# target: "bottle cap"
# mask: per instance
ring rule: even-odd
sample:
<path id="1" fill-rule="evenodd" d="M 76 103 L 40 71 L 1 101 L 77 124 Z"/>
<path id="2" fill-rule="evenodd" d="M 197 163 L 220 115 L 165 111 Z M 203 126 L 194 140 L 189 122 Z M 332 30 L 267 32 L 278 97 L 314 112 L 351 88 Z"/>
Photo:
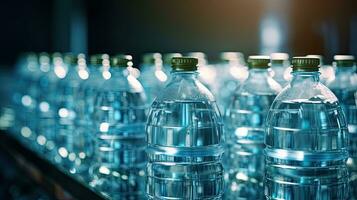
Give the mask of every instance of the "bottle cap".
<path id="1" fill-rule="evenodd" d="M 197 70 L 198 60 L 197 58 L 187 57 L 176 57 L 172 58 L 172 62 L 171 60 L 173 70 L 178 71 L 195 71 Z"/>
<path id="2" fill-rule="evenodd" d="M 289 55 L 286 53 L 273 53 L 270 55 L 271 59 L 271 64 L 283 64 L 287 63 L 289 59 Z"/>
<path id="3" fill-rule="evenodd" d="M 131 55 L 127 54 L 116 54 L 115 57 L 119 58 L 123 58 L 129 60 L 129 62 L 127 64 L 128 67 L 132 67 L 133 65 L 133 57 Z"/>
<path id="4" fill-rule="evenodd" d="M 202 66 L 202 65 L 206 65 L 207 63 L 206 54 L 202 52 L 191 52 L 187 53 L 188 58 L 189 57 L 196 58 L 198 59 L 198 64 Z"/>
<path id="5" fill-rule="evenodd" d="M 62 54 L 59 52 L 54 52 L 51 56 L 52 59 L 61 58 L 62 58 Z"/>
<path id="6" fill-rule="evenodd" d="M 257 68 L 266 69 L 270 67 L 269 65 L 270 61 L 270 57 L 269 56 L 261 55 L 256 55 L 254 56 L 249 56 L 248 60 L 248 64 L 249 68 Z"/>
<path id="7" fill-rule="evenodd" d="M 177 57 L 182 57 L 182 54 L 178 53 L 167 53 L 163 55 L 163 60 L 165 65 L 170 65 L 171 63 L 172 58 Z"/>
<path id="8" fill-rule="evenodd" d="M 319 60 L 319 65 L 323 65 L 323 56 L 321 55 L 315 55 L 309 54 L 311 55 L 307 55 L 306 57 L 311 58 L 318 58 Z"/>
<path id="9" fill-rule="evenodd" d="M 335 62 L 337 67 L 349 67 L 354 66 L 355 62 L 355 60 L 354 56 L 350 55 L 335 55 L 334 58 Z"/>
<path id="10" fill-rule="evenodd" d="M 132 61 L 132 59 L 133 59 L 131 55 L 127 54 L 117 54 L 113 57 L 122 58 L 124 58 L 130 61 Z"/>
<path id="11" fill-rule="evenodd" d="M 109 55 L 107 54 L 94 54 L 96 55 L 92 55 L 90 58 L 90 64 L 93 65 L 104 65 L 104 62 L 108 62 L 109 58 Z"/>
<path id="12" fill-rule="evenodd" d="M 160 53 L 146 53 L 148 54 L 144 54 L 143 59 L 143 63 L 146 64 L 153 64 L 153 65 L 158 63 L 162 63 L 162 57 Z"/>
<path id="13" fill-rule="evenodd" d="M 54 52 L 51 56 L 52 62 L 54 64 L 62 63 L 63 61 L 62 54 L 58 52 Z"/>
<path id="14" fill-rule="evenodd" d="M 110 61 L 111 61 L 111 67 L 121 67 L 125 68 L 128 67 L 129 62 L 131 62 L 131 60 L 130 60 L 124 56 L 122 55 L 119 55 L 112 57 Z"/>
<path id="15" fill-rule="evenodd" d="M 309 72 L 318 71 L 320 63 L 320 59 L 315 57 L 293 57 L 292 62 L 292 67 L 293 71 Z"/>
<path id="16" fill-rule="evenodd" d="M 50 58 L 49 54 L 45 52 L 41 52 L 39 55 L 39 63 L 41 64 L 46 63 L 46 64 L 50 63 Z"/>
<path id="17" fill-rule="evenodd" d="M 71 53 L 67 53 L 66 55 L 65 53 L 64 59 L 65 63 L 72 65 L 78 65 L 80 61 L 81 62 L 85 61 L 85 56 L 86 55 L 82 54 L 75 55 Z"/>
<path id="18" fill-rule="evenodd" d="M 244 56 L 243 53 L 239 52 L 221 52 L 220 55 L 220 59 L 223 61 L 233 61 L 244 60 Z"/>

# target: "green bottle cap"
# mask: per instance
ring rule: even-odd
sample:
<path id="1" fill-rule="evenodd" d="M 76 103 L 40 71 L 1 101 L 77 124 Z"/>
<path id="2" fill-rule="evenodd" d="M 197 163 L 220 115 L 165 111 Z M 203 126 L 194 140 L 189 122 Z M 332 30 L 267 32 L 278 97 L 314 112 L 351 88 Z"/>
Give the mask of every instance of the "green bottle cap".
<path id="1" fill-rule="evenodd" d="M 112 57 L 110 61 L 111 61 L 111 67 L 120 67 L 124 68 L 128 67 L 130 61 L 131 63 L 131 60 L 130 60 L 124 56 L 122 55 L 118 55 L 113 57 Z"/>
<path id="2" fill-rule="evenodd" d="M 62 54 L 59 52 L 54 52 L 51 56 L 52 59 L 58 58 L 62 58 Z"/>
<path id="3" fill-rule="evenodd" d="M 117 54 L 113 57 L 122 58 L 124 58 L 129 60 L 132 61 L 132 59 L 133 59 L 131 55 L 127 54 Z"/>
<path id="4" fill-rule="evenodd" d="M 309 57 L 293 57 L 292 62 L 292 67 L 293 71 L 310 72 L 318 71 L 319 70 L 320 60 L 319 58 Z"/>
<path id="5" fill-rule="evenodd" d="M 220 55 L 220 60 L 223 61 L 242 61 L 244 60 L 244 56 L 243 53 L 239 52 L 221 52 Z"/>
<path id="6" fill-rule="evenodd" d="M 197 70 L 198 60 L 197 58 L 187 57 L 174 57 L 171 62 L 172 66 L 172 69 L 176 71 L 195 71 Z"/>
<path id="7" fill-rule="evenodd" d="M 323 65 L 323 56 L 321 55 L 317 55 L 309 54 L 311 55 L 307 55 L 306 57 L 311 58 L 318 58 L 319 59 L 319 63 L 321 63 L 318 65 Z"/>
<path id="8" fill-rule="evenodd" d="M 146 53 L 148 54 L 144 54 L 143 59 L 143 63 L 146 64 L 153 64 L 153 65 L 155 64 L 162 63 L 162 57 L 160 53 Z"/>
<path id="9" fill-rule="evenodd" d="M 110 62 L 109 61 L 109 55 L 107 54 L 94 54 L 96 55 L 92 55 L 90 58 L 90 64 L 93 65 L 105 65 L 105 62 Z M 108 64 L 110 63 L 106 63 Z"/>
<path id="10" fill-rule="evenodd" d="M 271 64 L 283 65 L 284 64 L 288 62 L 289 60 L 289 55 L 286 53 L 272 53 L 270 56 L 271 60 Z"/>
<path id="11" fill-rule="evenodd" d="M 45 52 L 41 52 L 39 55 L 39 63 L 42 64 L 46 64 L 50 63 L 50 56 L 49 54 Z"/>
<path id="12" fill-rule="evenodd" d="M 353 55 L 335 55 L 334 58 L 335 62 L 337 67 L 350 67 L 354 66 L 355 62 L 355 59 Z"/>
<path id="13" fill-rule="evenodd" d="M 207 63 L 207 58 L 205 53 L 201 52 L 191 52 L 187 53 L 188 58 L 189 57 L 196 58 L 198 59 L 198 65 L 206 65 Z"/>
<path id="14" fill-rule="evenodd" d="M 182 57 L 182 54 L 178 53 L 167 53 L 163 55 L 163 60 L 165 65 L 170 65 L 172 60 L 172 58 L 177 57 Z"/>
<path id="15" fill-rule="evenodd" d="M 77 58 L 76 56 L 70 53 L 66 53 L 64 56 L 64 62 L 67 64 L 77 64 L 78 59 Z"/>
<path id="16" fill-rule="evenodd" d="M 85 60 L 85 55 L 81 53 L 82 54 L 75 55 L 71 53 L 66 53 L 68 54 L 65 54 L 64 58 L 64 62 L 71 65 L 78 65 L 80 61 L 81 62 L 84 62 Z"/>
<path id="17" fill-rule="evenodd" d="M 63 62 L 63 58 L 61 53 L 57 52 L 55 52 L 51 55 L 52 63 L 55 64 L 62 63 Z"/>
<path id="18" fill-rule="evenodd" d="M 248 60 L 248 64 L 249 68 L 255 68 L 266 69 L 270 67 L 269 65 L 270 61 L 270 57 L 269 56 L 261 55 L 256 55 L 254 56 L 249 56 Z"/>

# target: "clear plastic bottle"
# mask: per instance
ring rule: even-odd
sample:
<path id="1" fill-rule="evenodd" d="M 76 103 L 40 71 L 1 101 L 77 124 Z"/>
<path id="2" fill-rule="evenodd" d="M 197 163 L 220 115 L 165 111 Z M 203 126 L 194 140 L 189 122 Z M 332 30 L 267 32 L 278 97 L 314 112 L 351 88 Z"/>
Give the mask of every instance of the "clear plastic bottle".
<path id="1" fill-rule="evenodd" d="M 216 68 L 212 65 L 209 64 L 207 60 L 206 54 L 202 52 L 191 52 L 187 54 L 190 57 L 197 58 L 198 60 L 198 66 L 199 78 L 202 83 L 212 91 L 216 91 L 216 89 L 214 89 L 218 86 L 217 81 L 217 72 Z"/>
<path id="2" fill-rule="evenodd" d="M 222 199 L 223 189 L 223 167 L 221 162 L 221 158 L 223 153 L 223 123 L 217 106 L 214 98 L 210 91 L 198 80 L 197 66 L 198 62 L 196 58 L 172 58 L 172 78 L 161 94 L 154 101 L 150 110 L 146 128 L 148 145 L 147 148 L 148 161 L 147 170 L 147 199 Z"/>
<path id="3" fill-rule="evenodd" d="M 271 59 L 271 67 L 273 71 L 273 79 L 277 81 L 282 87 L 284 87 L 288 84 L 292 77 L 291 74 L 291 69 L 289 59 L 289 55 L 286 53 L 274 53 L 270 55 Z"/>
<path id="4" fill-rule="evenodd" d="M 92 178 L 91 185 L 104 193 L 114 199 L 143 199 L 145 194 L 145 174 L 146 156 L 145 149 L 146 145 L 145 132 L 146 112 L 148 107 L 145 93 L 141 83 L 128 71 L 128 63 L 131 61 L 121 56 L 116 56 L 111 59 L 111 64 L 110 68 L 111 78 L 105 81 L 100 87 L 96 96 L 95 102 L 95 106 L 92 118 L 95 130 L 94 134 L 95 140 L 94 162 L 90 170 L 90 174 Z"/>
<path id="5" fill-rule="evenodd" d="M 290 83 L 275 99 L 268 114 L 266 125 L 265 146 L 266 165 L 265 184 L 265 194 L 267 199 L 314 199 L 335 200 L 348 198 L 348 173 L 346 162 L 348 155 L 348 134 L 346 121 L 342 110 L 336 97 L 327 87 L 320 83 L 319 78 L 319 59 L 315 58 L 299 57 L 292 58 L 293 77 Z"/>
<path id="6" fill-rule="evenodd" d="M 232 94 L 247 78 L 249 73 L 244 59 L 244 55 L 239 52 L 222 52 L 220 56 L 221 61 L 216 65 L 217 75 L 218 73 L 220 78 L 216 82 L 217 87 L 214 87 L 214 91 L 212 91 L 215 95 L 217 99 L 217 102 L 219 106 L 221 111 L 224 111 L 228 106 L 230 102 Z"/>
<path id="7" fill-rule="evenodd" d="M 347 165 L 349 169 L 350 177 L 350 194 L 351 199 L 357 199 L 357 74 L 354 73 L 355 67 L 355 58 L 350 55 L 337 55 L 334 56 L 336 71 L 335 75 L 335 79 L 328 83 L 327 85 L 338 98 L 345 115 L 347 121 L 350 140 L 349 158 L 347 162 Z"/>
<path id="8" fill-rule="evenodd" d="M 307 57 L 316 58 L 318 58 L 320 61 L 320 74 L 321 72 L 320 79 L 321 83 L 326 84 L 326 83 L 331 81 L 335 78 L 334 74 L 334 70 L 332 66 L 330 65 L 326 65 L 324 62 L 324 57 L 321 55 L 307 55 Z"/>
<path id="9" fill-rule="evenodd" d="M 12 102 L 14 103 L 15 117 L 15 123 L 12 129 L 16 136 L 18 134 L 21 141 L 32 143 L 36 140 L 34 123 L 32 123 L 32 120 L 35 119 L 36 104 L 37 94 L 38 94 L 37 87 L 37 81 L 40 75 L 39 63 L 39 59 L 37 54 L 33 53 L 29 53 L 22 56 L 19 61 L 17 65 L 16 74 L 16 78 L 18 78 L 18 81 L 15 86 L 15 91 L 12 97 Z"/>
<path id="10" fill-rule="evenodd" d="M 154 99 L 161 91 L 164 87 L 168 78 L 167 74 L 163 71 L 163 63 L 162 58 L 160 53 L 151 53 L 149 54 L 145 54 L 143 58 L 143 63 L 141 66 L 141 74 L 139 78 L 140 82 L 142 83 L 147 95 L 149 104 L 150 103 L 152 103 Z"/>
<path id="11" fill-rule="evenodd" d="M 78 88 L 78 91 L 76 96 L 75 109 L 76 116 L 75 121 L 75 128 L 73 132 L 73 136 L 75 140 L 73 148 L 74 161 L 72 163 L 72 167 L 70 167 L 70 172 L 74 174 L 79 174 L 81 178 L 89 179 L 88 172 L 89 168 L 92 163 L 92 159 L 94 151 L 93 136 L 93 122 L 92 117 L 94 110 L 95 102 L 95 98 L 97 94 L 99 89 L 98 87 L 106 80 L 103 74 L 108 71 L 109 65 L 109 56 L 106 54 L 99 54 L 90 56 L 90 64 L 88 65 L 86 70 L 88 71 L 89 75 L 88 79 L 82 80 Z"/>
<path id="12" fill-rule="evenodd" d="M 130 73 L 130 74 L 136 78 L 139 78 L 140 76 L 140 70 L 136 67 L 134 66 L 133 59 L 132 55 L 127 54 L 123 54 L 119 53 L 120 54 L 117 54 L 113 57 L 121 57 L 129 60 L 128 64 L 127 69 Z"/>
<path id="13" fill-rule="evenodd" d="M 57 90 L 57 85 L 60 78 L 55 72 L 55 69 L 58 69 L 59 67 L 63 68 L 64 63 L 61 54 L 57 53 L 54 53 L 51 58 L 47 56 L 42 55 L 43 57 L 41 63 L 41 68 L 43 72 L 37 83 L 38 90 L 39 90 L 37 110 L 37 114 L 36 118 L 38 119 L 37 130 L 37 136 L 36 141 L 39 147 L 39 150 L 44 153 L 52 152 L 55 147 L 55 132 L 57 105 L 56 99 L 58 98 Z M 52 154 L 45 154 L 50 156 Z"/>
<path id="14" fill-rule="evenodd" d="M 169 77 L 170 79 L 171 66 L 171 62 L 172 58 L 177 57 L 182 57 L 182 54 L 180 53 L 166 53 L 162 55 L 163 59 L 163 70 Z M 169 82 L 169 78 L 168 81 L 166 82 Z"/>
<path id="15" fill-rule="evenodd" d="M 54 161 L 61 164 L 63 167 L 73 173 L 74 165 L 77 160 L 76 149 L 78 144 L 81 140 L 75 133 L 75 126 L 77 115 L 76 110 L 77 96 L 81 82 L 89 77 L 86 65 L 85 56 L 82 54 L 77 55 L 67 54 L 64 58 L 64 62 L 68 67 L 68 71 L 65 77 L 58 82 L 57 91 L 57 101 L 56 124 L 56 136 L 55 140 L 57 152 L 54 157 Z"/>
<path id="16" fill-rule="evenodd" d="M 248 60 L 249 71 L 249 75 L 247 79 L 233 94 L 225 117 L 227 141 L 227 150 L 225 154 L 225 164 L 227 189 L 225 195 L 225 199 L 263 199 L 264 195 L 263 190 L 264 164 L 264 137 L 265 133 L 264 128 L 266 116 L 273 101 L 277 94 L 281 91 L 281 86 L 271 77 L 271 70 L 269 66 L 270 56 L 250 56 Z"/>

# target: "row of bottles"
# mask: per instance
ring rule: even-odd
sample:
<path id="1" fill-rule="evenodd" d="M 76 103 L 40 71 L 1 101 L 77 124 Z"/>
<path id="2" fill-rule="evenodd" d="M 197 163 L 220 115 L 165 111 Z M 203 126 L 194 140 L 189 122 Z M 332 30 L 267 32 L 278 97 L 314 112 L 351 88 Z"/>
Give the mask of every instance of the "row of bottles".
<path id="1" fill-rule="evenodd" d="M 140 70 L 134 67 L 131 56 L 123 54 L 112 56 L 106 54 L 92 55 L 89 60 L 82 54 L 30 54 L 20 60 L 17 70 L 18 83 L 12 94 L 16 121 L 12 130 L 19 139 L 47 158 L 85 181 L 113 199 L 321 199 L 339 199 L 356 198 L 357 169 L 355 160 L 357 148 L 357 83 L 354 56 L 338 55 L 334 57 L 334 67 L 320 65 L 321 57 L 314 55 L 292 58 L 292 68 L 287 54 L 277 53 L 267 56 L 250 56 L 246 63 L 242 54 L 238 52 L 225 52 L 221 54 L 221 62 L 210 65 L 202 52 L 193 52 L 184 57 L 179 53 L 162 55 L 158 53 L 144 55 Z M 319 67 L 322 74 L 320 81 Z"/>

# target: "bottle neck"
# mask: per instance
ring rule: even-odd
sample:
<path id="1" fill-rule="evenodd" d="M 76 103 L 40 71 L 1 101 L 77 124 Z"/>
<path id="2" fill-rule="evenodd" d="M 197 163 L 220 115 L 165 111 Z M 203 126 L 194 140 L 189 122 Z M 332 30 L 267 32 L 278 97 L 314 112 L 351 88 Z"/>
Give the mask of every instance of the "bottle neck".
<path id="1" fill-rule="evenodd" d="M 320 72 L 316 71 L 314 72 L 292 72 L 293 77 L 291 83 L 291 85 L 298 84 L 302 82 L 307 82 L 318 83 L 320 80 Z"/>
<path id="2" fill-rule="evenodd" d="M 270 76 L 270 74 L 271 76 L 270 71 L 272 69 L 268 68 L 261 69 L 257 68 L 252 68 L 249 70 L 249 74 L 248 78 L 263 77 Z"/>
<path id="3" fill-rule="evenodd" d="M 336 67 L 336 76 L 342 74 L 353 74 L 355 70 L 356 69 L 352 66 L 350 67 Z"/>
<path id="4" fill-rule="evenodd" d="M 172 77 L 175 78 L 192 78 L 194 79 L 198 77 L 198 72 L 196 71 L 178 71 L 172 70 L 171 73 Z"/>

